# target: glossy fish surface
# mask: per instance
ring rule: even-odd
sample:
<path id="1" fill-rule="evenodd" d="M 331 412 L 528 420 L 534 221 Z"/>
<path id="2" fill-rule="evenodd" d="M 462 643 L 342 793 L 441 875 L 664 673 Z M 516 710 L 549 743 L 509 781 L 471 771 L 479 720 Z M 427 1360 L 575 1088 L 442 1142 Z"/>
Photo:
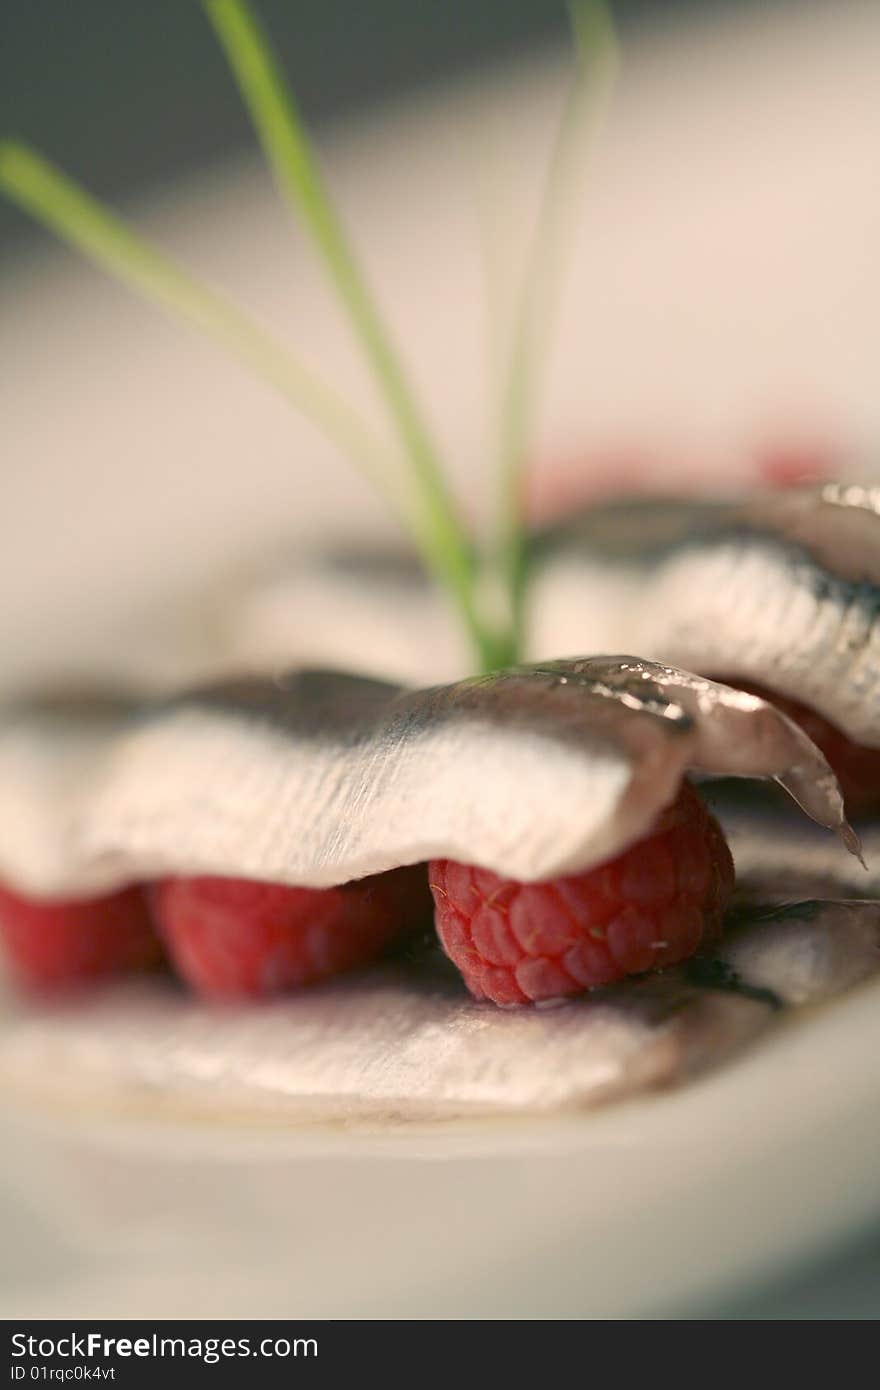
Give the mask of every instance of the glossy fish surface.
<path id="1" fill-rule="evenodd" d="M 258 1008 L 218 1009 L 195 1002 L 159 982 L 115 988 L 81 1004 L 43 1009 L 11 1003 L 0 1034 L 0 1080 L 7 1093 L 62 1106 L 72 1094 L 77 1104 L 135 1112 L 306 1121 L 378 1122 L 533 1114 L 579 1109 L 676 1084 L 722 1063 L 806 1005 L 827 1001 L 880 969 L 880 903 L 808 902 L 754 912 L 732 927 L 716 957 L 598 991 L 552 1008 L 502 1010 L 470 1000 L 460 980 L 432 956 L 393 963 Z"/>
<path id="2" fill-rule="evenodd" d="M 880 747 L 880 488 L 827 483 L 822 488 L 759 493 L 727 499 L 634 498 L 596 505 L 532 536 L 530 546 L 532 574 L 526 654 L 529 660 L 582 651 L 630 651 L 719 679 L 740 678 L 814 707 L 858 742 Z M 260 669 L 291 659 L 337 662 L 419 683 L 449 679 L 467 671 L 468 655 L 450 615 L 413 560 L 404 555 L 323 555 L 283 569 L 229 599 L 227 629 L 230 656 Z"/>
<path id="3" fill-rule="evenodd" d="M 805 820 L 774 788 L 739 782 L 704 783 L 699 789 L 724 830 L 736 867 L 736 892 L 737 898 L 776 903 L 806 896 L 836 898 L 880 898 L 880 818 L 859 819 L 854 826 L 862 847 L 862 860 L 846 852 L 842 844 Z"/>
<path id="4" fill-rule="evenodd" d="M 522 667 L 421 692 L 338 672 L 297 671 L 276 679 L 257 678 L 204 687 L 166 701 L 26 704 L 9 709 L 0 723 L 0 877 L 36 895 L 86 894 L 98 888 L 170 874 L 222 874 L 321 887 L 435 857 L 463 860 L 527 882 L 581 871 L 610 858 L 646 833 L 688 771 L 723 776 L 774 778 L 821 825 L 838 830 L 854 850 L 837 784 L 823 756 L 797 726 L 763 700 L 673 668 L 626 657 L 594 657 Z"/>
<path id="5" fill-rule="evenodd" d="M 815 708 L 857 742 L 880 746 L 880 489 L 830 484 L 816 490 L 761 494 L 743 499 L 695 502 L 650 499 L 596 507 L 534 540 L 533 651 L 620 646 L 709 675 L 751 681 Z"/>

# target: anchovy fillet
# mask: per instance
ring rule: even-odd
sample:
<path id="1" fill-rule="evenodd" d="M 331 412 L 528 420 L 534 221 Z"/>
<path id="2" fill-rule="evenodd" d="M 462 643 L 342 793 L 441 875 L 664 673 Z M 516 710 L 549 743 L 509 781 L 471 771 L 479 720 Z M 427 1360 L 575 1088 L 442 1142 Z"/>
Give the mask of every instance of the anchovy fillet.
<path id="1" fill-rule="evenodd" d="M 632 651 L 717 678 L 741 678 L 814 706 L 859 742 L 880 747 L 880 488 L 829 484 L 819 489 L 761 494 L 733 500 L 640 499 L 599 505 L 532 537 L 528 659 L 581 651 Z M 407 556 L 327 555 L 283 570 L 227 598 L 225 627 L 228 658 L 263 669 L 292 660 L 352 664 L 418 683 L 450 679 L 467 670 L 468 654 L 436 592 Z"/>
<path id="2" fill-rule="evenodd" d="M 795 812 L 783 796 L 774 795 L 772 788 L 751 784 L 726 782 L 704 784 L 700 790 L 724 829 L 736 865 L 736 891 L 738 898 L 769 902 L 790 900 L 797 897 L 880 898 L 880 820 L 874 818 L 856 822 L 863 855 L 862 861 L 847 853 L 838 839 L 828 836 Z"/>
<path id="3" fill-rule="evenodd" d="M 602 648 L 610 642 L 714 677 L 747 679 L 816 708 L 858 742 L 880 747 L 880 489 L 829 485 L 816 491 L 765 494 L 741 501 L 676 502 L 653 500 L 598 507 L 534 541 L 536 581 L 532 597 L 534 651 Z"/>
<path id="4" fill-rule="evenodd" d="M 839 830 L 852 849 L 858 848 L 844 818 L 839 788 L 822 755 L 798 727 L 760 699 L 672 668 L 625 657 L 595 657 L 519 668 L 422 692 L 339 673 L 299 671 L 277 679 L 251 679 L 203 688 L 167 701 L 24 704 L 0 719 L 0 876 L 34 894 L 75 894 L 167 874 L 224 874 L 313 886 L 325 886 L 437 856 L 464 860 L 525 881 L 582 871 L 615 855 L 646 832 L 688 772 L 776 779 L 817 823 Z"/>
<path id="5" fill-rule="evenodd" d="M 553 1008 L 505 1011 L 469 1000 L 462 984 L 429 962 L 394 963 L 262 1007 L 217 1010 L 188 999 L 162 984 L 121 986 L 78 1006 L 47 1008 L 11 1006 L 0 1033 L 0 1080 L 5 1092 L 62 1107 L 72 1094 L 77 1104 L 134 1112 L 256 1120 L 272 1117 L 286 1121 L 379 1122 L 532 1114 L 579 1109 L 678 1083 L 727 1060 L 796 1008 L 826 1000 L 877 972 L 880 962 L 880 904 L 812 902 L 756 915 L 731 931 L 717 960 L 629 982 Z"/>

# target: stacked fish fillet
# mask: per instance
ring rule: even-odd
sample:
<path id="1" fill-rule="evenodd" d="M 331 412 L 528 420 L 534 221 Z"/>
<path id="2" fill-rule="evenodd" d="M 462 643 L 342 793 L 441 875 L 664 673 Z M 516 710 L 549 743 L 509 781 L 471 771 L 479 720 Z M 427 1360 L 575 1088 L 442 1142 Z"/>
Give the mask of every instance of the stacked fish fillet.
<path id="1" fill-rule="evenodd" d="M 302 1119 L 536 1112 L 584 1105 L 675 1081 L 717 1063 L 789 1011 L 845 991 L 880 967 L 879 835 L 870 818 L 880 790 L 880 493 L 830 484 L 821 489 L 697 503 L 647 500 L 599 507 L 532 539 L 532 662 L 489 677 L 448 680 L 456 661 L 443 606 L 406 561 L 330 557 L 277 574 L 226 604 L 224 660 L 237 676 L 180 693 L 21 700 L 5 709 L 0 727 L 0 903 L 82 903 L 142 891 L 180 959 L 180 886 L 231 880 L 326 899 L 429 862 L 441 941 L 403 919 L 391 939 L 377 931 L 373 965 L 354 955 L 268 1003 L 216 1009 L 159 979 L 132 979 L 63 1008 L 11 997 L 0 1036 L 0 1076 L 13 1087 L 94 1094 L 97 1100 L 197 1110 L 274 1111 Z M 568 973 L 579 989 L 556 988 L 512 903 L 538 902 L 546 885 L 585 885 L 573 915 L 622 862 L 630 884 L 691 778 L 721 824 L 732 848 L 738 882 L 723 932 L 698 932 L 688 952 L 635 956 L 623 977 Z M 478 911 L 508 914 L 490 939 L 467 922 L 468 906 L 442 901 L 457 882 L 488 884 Z M 505 994 L 500 977 L 551 983 Z M 559 652 L 635 652 L 639 655 L 559 658 Z M 416 899 L 383 898 L 406 917 Z M 448 865 L 473 866 L 471 878 L 448 877 Z M 529 956 L 527 973 L 505 949 Z M 859 814 L 854 833 L 843 800 Z"/>

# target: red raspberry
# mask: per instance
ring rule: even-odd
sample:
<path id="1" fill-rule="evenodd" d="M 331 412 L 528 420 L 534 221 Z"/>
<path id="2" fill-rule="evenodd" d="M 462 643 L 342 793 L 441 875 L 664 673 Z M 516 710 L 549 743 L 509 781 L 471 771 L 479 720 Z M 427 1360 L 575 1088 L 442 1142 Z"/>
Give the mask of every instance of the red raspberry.
<path id="1" fill-rule="evenodd" d="M 838 778 L 848 814 L 859 815 L 880 810 L 880 749 L 859 744 L 850 739 L 841 729 L 811 707 L 751 683 L 734 679 L 729 683 L 769 701 L 799 725 L 823 753 Z"/>
<path id="2" fill-rule="evenodd" d="M 162 958 L 161 946 L 153 930 L 146 895 L 140 887 L 130 887 L 104 896 L 75 900 L 40 900 L 21 895 L 0 885 L 0 936 L 13 973 L 25 984 L 40 989 L 52 989 L 79 984 L 116 974 L 155 966 Z"/>
<path id="3" fill-rule="evenodd" d="M 684 783 L 676 801 L 662 813 L 650 834 L 616 858 L 580 875 L 531 884 L 505 879 L 488 870 L 440 859 L 430 864 L 430 882 L 435 901 L 437 929 L 444 948 L 475 997 L 507 1006 L 561 997 L 684 960 L 717 936 L 733 884 L 733 861 L 720 827 L 689 783 Z"/>
<path id="4" fill-rule="evenodd" d="M 365 878 L 331 889 L 300 888 L 246 879 L 211 877 L 165 879 L 153 888 L 153 903 L 158 926 L 178 974 L 201 995 L 217 998 L 262 997 L 280 993 L 366 964 L 377 957 L 403 930 L 424 920 L 430 904 L 424 865 Z"/>
<path id="5" fill-rule="evenodd" d="M 759 451 L 756 458 L 756 471 L 761 482 L 777 489 L 795 488 L 816 483 L 838 476 L 840 459 L 844 452 L 819 439 L 812 441 L 804 439 L 791 438 L 771 442 Z"/>

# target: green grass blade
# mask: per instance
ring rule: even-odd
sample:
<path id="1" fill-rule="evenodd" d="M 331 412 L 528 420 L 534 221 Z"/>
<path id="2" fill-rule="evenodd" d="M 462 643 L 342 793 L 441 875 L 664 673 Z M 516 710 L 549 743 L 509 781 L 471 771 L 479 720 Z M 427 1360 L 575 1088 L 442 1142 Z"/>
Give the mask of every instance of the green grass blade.
<path id="1" fill-rule="evenodd" d="M 471 547 L 424 420 L 325 186 L 300 115 L 268 40 L 246 0 L 204 0 L 205 9 L 226 55 L 264 151 L 280 189 L 304 223 L 328 269 L 395 424 L 409 460 L 413 510 L 417 518 L 415 538 L 430 569 L 455 600 L 484 666 L 495 660 L 495 646 L 477 612 L 475 563 Z"/>
<path id="2" fill-rule="evenodd" d="M 35 151 L 20 142 L 0 140 L 0 189 L 25 211 L 129 287 L 218 340 L 285 395 L 299 411 L 316 425 L 334 444 L 359 462 L 375 485 L 388 498 L 387 458 L 368 430 L 345 402 L 258 324 L 217 291 L 200 283 L 169 257 L 145 241 L 121 220 Z"/>
<path id="3" fill-rule="evenodd" d="M 571 219 L 570 197 L 576 184 L 574 168 L 588 138 L 597 132 L 619 69 L 619 53 L 613 21 L 604 0 L 576 0 L 569 6 L 576 49 L 577 69 L 558 127 L 516 311 L 500 405 L 499 494 L 496 558 L 510 606 L 510 622 L 517 648 L 522 647 L 527 576 L 525 497 L 526 450 L 538 383 L 540 361 L 547 345 L 559 285 L 566 262 L 566 235 Z"/>

